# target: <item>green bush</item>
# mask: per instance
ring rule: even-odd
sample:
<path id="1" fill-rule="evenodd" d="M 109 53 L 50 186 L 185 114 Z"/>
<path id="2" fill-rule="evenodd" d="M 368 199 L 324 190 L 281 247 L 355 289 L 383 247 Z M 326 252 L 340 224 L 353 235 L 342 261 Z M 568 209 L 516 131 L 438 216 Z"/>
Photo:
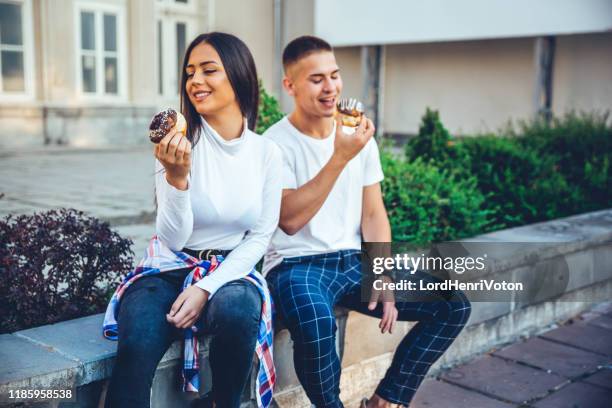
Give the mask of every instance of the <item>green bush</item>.
<path id="1" fill-rule="evenodd" d="M 553 119 L 549 126 L 541 121 L 524 122 L 520 124 L 519 131 L 513 134 L 523 148 L 536 152 L 541 157 L 546 157 L 554 161 L 558 170 L 575 190 L 580 198 L 574 207 L 574 212 L 585 212 L 612 206 L 612 174 L 610 167 L 612 160 L 612 126 L 608 125 L 609 113 L 580 113 L 571 112 L 562 117 Z"/>
<path id="2" fill-rule="evenodd" d="M 260 92 L 260 99 L 258 111 L 258 118 L 256 128 L 256 134 L 262 134 L 271 126 L 283 118 L 284 114 L 281 110 L 279 102 L 272 96 L 268 94 L 262 85 L 261 80 L 259 84 Z"/>
<path id="3" fill-rule="evenodd" d="M 421 158 L 411 161 L 394 155 L 384 146 L 381 150 L 381 160 L 385 177 L 382 183 L 383 196 L 390 219 L 393 240 L 418 245 L 472 236 L 487 228 L 490 222 L 488 211 L 483 209 L 484 197 L 477 188 L 476 180 L 472 177 L 461 178 L 444 169 L 440 169 L 433 164 L 424 162 Z"/>
<path id="4" fill-rule="evenodd" d="M 409 162 L 419 158 L 462 179 L 476 178 L 478 189 L 486 199 L 483 207 L 493 219 L 486 230 L 516 226 L 604 208 L 612 206 L 612 176 L 610 166 L 612 159 L 612 129 L 608 124 L 608 115 L 571 113 L 561 118 L 554 118 L 550 125 L 540 121 L 522 122 L 517 129 L 511 127 L 496 134 L 454 139 L 444 127 L 437 112 L 427 108 L 417 135 L 406 143 L 405 156 Z"/>
<path id="5" fill-rule="evenodd" d="M 414 137 L 408 140 L 405 146 L 405 155 L 408 161 L 415 160 L 419 158 L 426 162 L 432 162 L 437 165 L 442 166 L 451 160 L 461 160 L 462 156 L 462 152 L 458 149 L 449 132 L 442 124 L 438 111 L 427 108 L 425 115 L 422 118 L 418 134 Z"/>
<path id="6" fill-rule="evenodd" d="M 506 138 L 493 135 L 464 138 L 458 145 L 464 155 L 464 160 L 456 163 L 467 177 L 476 177 L 478 189 L 486 196 L 485 208 L 493 214 L 494 221 L 490 226 L 495 229 L 526 224 L 571 214 L 575 203 L 578 199 L 576 192 L 570 187 L 563 176 L 558 170 L 554 158 L 546 156 L 540 156 L 537 152 L 523 148 L 515 138 Z"/>

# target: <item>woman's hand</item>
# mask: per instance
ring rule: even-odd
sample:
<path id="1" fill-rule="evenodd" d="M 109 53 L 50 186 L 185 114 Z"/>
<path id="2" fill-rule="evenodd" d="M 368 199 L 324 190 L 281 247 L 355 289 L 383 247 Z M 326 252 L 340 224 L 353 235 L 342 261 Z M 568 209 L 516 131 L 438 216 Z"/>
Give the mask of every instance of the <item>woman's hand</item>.
<path id="1" fill-rule="evenodd" d="M 166 316 L 168 322 L 180 329 L 189 328 L 193 326 L 199 317 L 207 301 L 209 296 L 208 292 L 194 285 L 193 285 L 182 291 L 173 304 L 170 311 Z"/>
<path id="2" fill-rule="evenodd" d="M 192 149 L 191 142 L 181 132 L 177 132 L 176 129 L 172 129 L 159 143 L 155 145 L 155 156 L 165 168 L 166 172 L 166 180 L 177 189 L 186 190 L 188 186 L 187 178 L 191 169 L 191 153 Z"/>

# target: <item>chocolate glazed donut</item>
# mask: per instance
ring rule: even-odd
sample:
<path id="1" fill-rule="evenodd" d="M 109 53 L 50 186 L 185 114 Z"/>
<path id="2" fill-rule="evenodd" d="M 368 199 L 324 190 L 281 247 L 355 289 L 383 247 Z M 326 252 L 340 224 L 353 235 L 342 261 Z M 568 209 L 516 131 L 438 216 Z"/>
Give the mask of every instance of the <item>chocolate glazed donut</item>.
<path id="1" fill-rule="evenodd" d="M 151 141 L 156 144 L 159 143 L 174 127 L 179 132 L 186 134 L 186 121 L 182 114 L 171 108 L 169 108 L 156 114 L 151 121 L 149 128 L 149 137 Z"/>
<path id="2" fill-rule="evenodd" d="M 336 111 L 336 115 L 339 116 L 342 122 L 343 126 L 354 127 L 359 126 L 363 116 L 363 104 L 354 98 L 346 99 L 342 98 L 337 102 Z"/>

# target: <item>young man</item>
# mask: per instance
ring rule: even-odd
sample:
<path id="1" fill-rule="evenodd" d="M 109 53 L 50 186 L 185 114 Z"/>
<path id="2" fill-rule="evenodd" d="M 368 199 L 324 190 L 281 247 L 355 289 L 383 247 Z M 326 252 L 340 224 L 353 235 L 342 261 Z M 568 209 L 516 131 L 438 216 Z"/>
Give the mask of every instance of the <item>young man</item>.
<path id="1" fill-rule="evenodd" d="M 365 118 L 353 134 L 346 134 L 334 118 L 335 106 L 342 89 L 342 82 L 331 45 L 316 37 L 305 36 L 294 40 L 284 49 L 283 60 L 285 75 L 282 85 L 295 102 L 294 111 L 263 134 L 278 143 L 284 155 L 283 194 L 279 227 L 275 233 L 265 259 L 264 267 L 279 317 L 286 323 L 294 341 L 294 361 L 297 375 L 309 398 L 316 407 L 343 407 L 339 398 L 340 363 L 335 347 L 336 324 L 333 309 L 335 305 L 341 305 L 365 314 L 380 317 L 381 332 L 391 332 L 396 321 L 418 321 L 396 350 L 391 366 L 370 400 L 361 405 L 369 407 L 388 407 L 394 404 L 408 405 L 429 368 L 450 345 L 465 325 L 470 314 L 470 304 L 460 292 L 451 301 L 396 303 L 373 297 L 369 304 L 361 301 L 361 242 L 391 242 L 390 226 L 382 197 L 380 183 L 383 177 L 372 121 Z"/>

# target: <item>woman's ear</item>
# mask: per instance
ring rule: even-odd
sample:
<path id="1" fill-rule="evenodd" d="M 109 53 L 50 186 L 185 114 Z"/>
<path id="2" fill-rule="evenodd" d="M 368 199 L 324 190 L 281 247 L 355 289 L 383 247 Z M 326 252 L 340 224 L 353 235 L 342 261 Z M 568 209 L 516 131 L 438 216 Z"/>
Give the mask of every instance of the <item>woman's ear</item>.
<path id="1" fill-rule="evenodd" d="M 282 82 L 284 90 L 291 96 L 295 96 L 294 87 L 294 85 L 292 81 L 286 76 L 285 75 Z"/>

